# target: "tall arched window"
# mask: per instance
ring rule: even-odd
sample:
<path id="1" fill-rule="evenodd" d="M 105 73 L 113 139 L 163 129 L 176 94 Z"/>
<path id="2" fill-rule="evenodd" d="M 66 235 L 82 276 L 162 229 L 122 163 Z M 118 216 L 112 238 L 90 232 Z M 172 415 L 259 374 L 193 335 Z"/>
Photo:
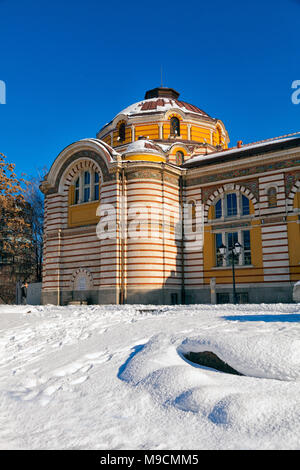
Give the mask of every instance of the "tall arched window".
<path id="1" fill-rule="evenodd" d="M 214 207 L 215 212 L 214 213 L 214 218 L 216 219 L 229 217 L 244 216 L 250 216 L 250 202 L 248 198 L 240 193 L 236 192 L 234 193 L 228 193 L 224 194 L 215 202 Z"/>
<path id="2" fill-rule="evenodd" d="M 268 203 L 268 207 L 271 208 L 277 207 L 277 191 L 275 187 L 272 187 L 268 189 L 267 193 Z"/>
<path id="3" fill-rule="evenodd" d="M 124 141 L 126 136 L 126 127 L 125 122 L 121 122 L 119 126 L 119 139 L 120 141 Z"/>
<path id="4" fill-rule="evenodd" d="M 88 202 L 90 199 L 90 195 L 91 193 L 90 188 L 91 176 L 89 171 L 85 171 L 84 174 L 84 179 L 83 194 L 83 198 L 84 202 Z"/>
<path id="5" fill-rule="evenodd" d="M 188 202 L 189 208 L 189 218 L 191 222 L 192 233 L 196 231 L 196 205 L 195 201 L 192 200 Z"/>
<path id="6" fill-rule="evenodd" d="M 220 127 L 218 125 L 217 129 L 218 141 L 218 145 L 222 145 L 222 132 Z"/>
<path id="7" fill-rule="evenodd" d="M 96 171 L 94 174 L 94 200 L 99 200 L 99 175 Z"/>
<path id="8" fill-rule="evenodd" d="M 176 165 L 180 166 L 181 165 L 184 163 L 184 156 L 183 152 L 179 151 L 177 151 L 176 154 Z"/>
<path id="9" fill-rule="evenodd" d="M 70 204 L 75 204 L 86 203 L 91 201 L 95 201 L 99 200 L 100 192 L 100 179 L 99 175 L 96 171 L 90 170 L 91 171 L 86 170 L 79 175 L 75 181 L 74 186 L 74 201 Z"/>
<path id="10" fill-rule="evenodd" d="M 174 136 L 179 136 L 180 134 L 180 122 L 178 118 L 176 117 L 172 117 L 170 121 L 170 134 Z"/>
<path id="11" fill-rule="evenodd" d="M 79 176 L 76 180 L 75 185 L 75 194 L 74 203 L 77 204 L 79 203 L 80 195 L 80 179 Z"/>

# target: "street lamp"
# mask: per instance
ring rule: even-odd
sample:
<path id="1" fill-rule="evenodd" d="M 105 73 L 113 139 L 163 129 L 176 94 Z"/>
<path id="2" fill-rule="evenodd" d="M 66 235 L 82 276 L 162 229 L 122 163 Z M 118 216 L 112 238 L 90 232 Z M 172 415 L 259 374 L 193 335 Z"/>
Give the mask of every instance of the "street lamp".
<path id="1" fill-rule="evenodd" d="M 242 245 L 238 242 L 237 242 L 229 247 L 229 251 L 231 255 L 232 273 L 233 283 L 232 281 L 233 287 L 233 303 L 236 304 L 237 302 L 236 290 L 235 281 L 235 256 L 239 256 L 241 253 L 242 249 Z M 224 258 L 226 255 L 227 249 L 225 245 L 221 244 L 218 250 L 220 255 Z"/>

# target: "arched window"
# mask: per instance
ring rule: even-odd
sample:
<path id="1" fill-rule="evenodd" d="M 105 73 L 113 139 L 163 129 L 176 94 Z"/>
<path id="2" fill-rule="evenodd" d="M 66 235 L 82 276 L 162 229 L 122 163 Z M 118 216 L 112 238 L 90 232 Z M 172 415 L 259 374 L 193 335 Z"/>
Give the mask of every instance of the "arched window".
<path id="1" fill-rule="evenodd" d="M 222 145 L 222 132 L 220 127 L 218 125 L 217 129 L 218 141 L 218 145 Z"/>
<path id="2" fill-rule="evenodd" d="M 96 171 L 94 174 L 94 198 L 92 199 L 96 200 L 99 200 L 99 175 Z"/>
<path id="3" fill-rule="evenodd" d="M 222 201 L 220 198 L 215 205 L 215 218 L 217 219 L 222 217 Z"/>
<path id="4" fill-rule="evenodd" d="M 176 154 L 176 165 L 180 166 L 181 165 L 184 163 L 184 156 L 183 152 L 179 151 L 177 151 Z"/>
<path id="5" fill-rule="evenodd" d="M 242 215 L 249 215 L 250 213 L 250 204 L 249 200 L 246 196 L 242 195 Z"/>
<path id="6" fill-rule="evenodd" d="M 214 218 L 217 219 L 224 217 L 246 216 L 250 214 L 250 202 L 248 198 L 242 194 L 234 192 L 236 193 L 227 193 L 222 196 L 215 202 L 214 207 L 215 211 Z"/>
<path id="7" fill-rule="evenodd" d="M 227 209 L 227 215 L 228 217 L 237 215 L 237 197 L 236 193 L 231 193 L 226 195 Z"/>
<path id="8" fill-rule="evenodd" d="M 188 202 L 189 208 L 189 218 L 191 222 L 192 232 L 196 231 L 196 205 L 195 201 L 192 200 Z"/>
<path id="9" fill-rule="evenodd" d="M 275 187 L 272 187 L 268 189 L 267 194 L 268 203 L 268 207 L 271 208 L 277 207 L 277 191 Z"/>
<path id="10" fill-rule="evenodd" d="M 84 202 L 88 202 L 90 199 L 90 195 L 91 193 L 90 188 L 91 176 L 89 171 L 85 171 L 84 174 L 84 179 L 83 194 L 83 198 Z"/>
<path id="11" fill-rule="evenodd" d="M 86 203 L 91 201 L 95 201 L 99 200 L 100 192 L 100 179 L 99 174 L 95 171 L 91 170 L 91 171 L 86 170 L 79 175 L 75 181 L 74 186 L 74 202 L 71 202 L 71 204 L 75 204 Z"/>
<path id="12" fill-rule="evenodd" d="M 174 136 L 180 136 L 180 122 L 178 118 L 176 117 L 172 117 L 170 121 L 170 134 Z"/>
<path id="13" fill-rule="evenodd" d="M 74 203 L 77 204 L 79 203 L 80 195 L 80 179 L 79 176 L 76 180 L 75 185 L 75 194 Z"/>
<path id="14" fill-rule="evenodd" d="M 119 126 L 119 140 L 121 141 L 125 141 L 126 133 L 126 129 L 125 122 L 121 122 Z"/>

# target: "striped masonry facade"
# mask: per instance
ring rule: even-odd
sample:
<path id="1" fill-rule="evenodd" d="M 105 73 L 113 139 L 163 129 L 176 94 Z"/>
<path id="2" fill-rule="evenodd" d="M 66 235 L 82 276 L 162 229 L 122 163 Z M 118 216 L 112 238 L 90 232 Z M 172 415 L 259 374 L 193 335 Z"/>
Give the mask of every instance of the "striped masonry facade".
<path id="1" fill-rule="evenodd" d="M 264 275 L 264 281 L 269 282 L 290 282 L 289 260 L 288 233 L 286 222 L 282 223 L 268 223 L 268 217 L 273 216 L 285 216 L 286 212 L 285 185 L 284 173 L 275 173 L 271 175 L 260 177 L 259 180 L 260 213 L 263 223 L 261 230 L 262 236 L 263 265 Z M 277 202 L 276 207 L 269 207 L 268 196 L 268 192 L 272 188 L 276 188 Z"/>

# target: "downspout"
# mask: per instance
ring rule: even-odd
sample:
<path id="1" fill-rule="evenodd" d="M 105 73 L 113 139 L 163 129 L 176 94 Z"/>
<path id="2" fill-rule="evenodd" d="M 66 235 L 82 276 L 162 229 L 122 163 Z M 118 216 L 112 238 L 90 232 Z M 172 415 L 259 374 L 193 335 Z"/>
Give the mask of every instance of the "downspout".
<path id="1" fill-rule="evenodd" d="M 121 218 L 121 296 L 122 304 L 125 304 L 126 299 L 125 292 L 125 247 L 126 225 L 126 220 L 125 213 L 126 215 L 125 196 L 125 171 L 123 166 L 122 168 L 121 176 L 122 180 L 122 187 L 121 185 L 122 190 L 121 195 L 122 195 Z"/>
<path id="2" fill-rule="evenodd" d="M 162 182 L 162 228 L 163 248 L 163 304 L 165 301 L 165 287 L 166 277 L 165 270 L 166 272 L 165 265 L 165 210 L 164 203 L 165 205 L 164 194 L 164 172 L 165 166 L 163 162 L 162 164 L 162 170 L 161 174 Z"/>
<path id="3" fill-rule="evenodd" d="M 184 246 L 184 239 L 185 235 L 184 230 L 184 197 L 183 193 L 185 188 L 185 179 L 183 175 L 180 175 L 180 198 L 181 220 L 181 256 L 182 274 L 181 295 L 181 303 L 185 305 L 185 275 Z"/>
<path id="4" fill-rule="evenodd" d="M 58 229 L 58 262 L 57 281 L 57 304 L 59 307 L 61 299 L 60 298 L 60 265 L 61 247 L 61 229 Z"/>
<path id="5" fill-rule="evenodd" d="M 117 220 L 116 222 L 117 226 L 117 232 L 116 237 L 118 237 L 116 241 L 118 248 L 118 280 L 117 285 L 120 290 L 118 293 L 118 304 L 122 304 L 122 272 L 121 274 L 122 269 L 121 250 L 122 252 L 121 241 L 121 207 L 121 200 L 120 193 L 121 195 L 120 187 L 122 175 L 119 169 L 117 169 L 117 208 L 116 212 Z"/>

